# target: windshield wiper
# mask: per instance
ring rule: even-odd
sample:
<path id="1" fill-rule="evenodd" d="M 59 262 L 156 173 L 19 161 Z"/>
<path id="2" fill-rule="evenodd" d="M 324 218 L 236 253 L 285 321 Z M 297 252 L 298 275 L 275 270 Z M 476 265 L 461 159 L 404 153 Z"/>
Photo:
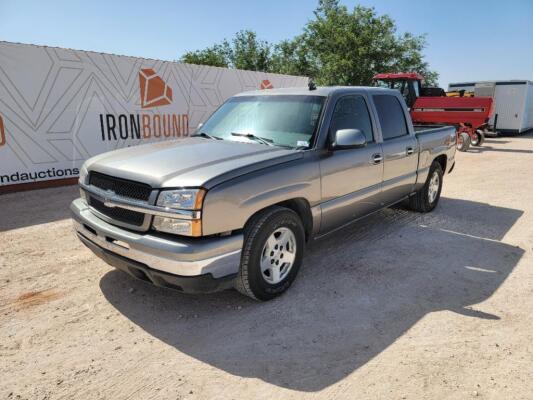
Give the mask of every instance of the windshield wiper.
<path id="1" fill-rule="evenodd" d="M 273 141 L 273 140 L 258 136 L 255 135 L 250 133 L 244 133 L 232 132 L 231 135 L 234 136 L 240 137 L 244 137 L 269 146 L 274 146 Z"/>
<path id="2" fill-rule="evenodd" d="M 210 139 L 223 140 L 223 138 L 217 136 L 213 136 L 208 134 L 204 132 L 202 132 L 195 134 L 191 135 L 191 137 L 202 137 Z"/>

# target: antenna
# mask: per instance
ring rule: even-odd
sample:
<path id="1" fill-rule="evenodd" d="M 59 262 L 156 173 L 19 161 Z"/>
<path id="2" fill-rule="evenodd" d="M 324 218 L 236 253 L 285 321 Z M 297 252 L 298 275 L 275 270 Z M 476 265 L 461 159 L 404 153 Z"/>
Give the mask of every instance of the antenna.
<path id="1" fill-rule="evenodd" d="M 308 88 L 310 91 L 315 90 L 316 90 L 316 86 L 313 80 L 313 78 L 309 78 L 308 84 Z"/>

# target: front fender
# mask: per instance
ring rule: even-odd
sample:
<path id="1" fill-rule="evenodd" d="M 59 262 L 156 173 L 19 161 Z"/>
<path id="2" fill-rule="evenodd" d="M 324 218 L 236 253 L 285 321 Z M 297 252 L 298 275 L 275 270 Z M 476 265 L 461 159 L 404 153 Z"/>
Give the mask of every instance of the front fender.
<path id="1" fill-rule="evenodd" d="M 320 173 L 318 162 L 311 157 L 305 157 L 297 160 L 281 164 L 247 174 L 223 183 L 213 188 L 207 192 L 202 213 L 202 231 L 205 236 L 229 231 L 242 229 L 250 217 L 257 212 L 270 206 L 281 202 L 297 198 L 307 199 L 311 207 L 320 203 Z"/>

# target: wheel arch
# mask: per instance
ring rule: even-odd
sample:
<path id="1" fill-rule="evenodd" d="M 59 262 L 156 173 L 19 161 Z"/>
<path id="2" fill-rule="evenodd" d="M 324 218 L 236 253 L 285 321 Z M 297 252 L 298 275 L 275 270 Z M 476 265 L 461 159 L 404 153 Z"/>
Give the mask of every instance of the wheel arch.
<path id="1" fill-rule="evenodd" d="M 447 161 L 447 156 L 444 154 L 442 154 L 435 158 L 434 161 L 435 163 L 435 161 L 439 163 L 442 169 L 444 175 L 446 173 Z"/>
<path id="2" fill-rule="evenodd" d="M 295 212 L 299 217 L 302 222 L 304 229 L 306 242 L 309 241 L 312 236 L 313 228 L 313 218 L 310 205 L 308 201 L 304 198 L 294 198 L 286 200 L 270 205 L 259 210 L 249 217 L 245 225 L 247 225 L 254 217 L 268 209 L 274 207 L 281 207 L 289 209 Z"/>

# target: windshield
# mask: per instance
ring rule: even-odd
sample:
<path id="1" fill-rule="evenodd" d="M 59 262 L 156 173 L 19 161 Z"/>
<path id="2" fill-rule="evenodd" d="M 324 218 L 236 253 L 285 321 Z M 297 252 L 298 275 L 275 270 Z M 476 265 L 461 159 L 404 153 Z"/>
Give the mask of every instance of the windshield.
<path id="1" fill-rule="evenodd" d="M 203 133 L 218 138 L 227 140 L 266 143 L 273 145 L 297 148 L 306 148 L 312 145 L 312 141 L 315 134 L 325 97 L 319 96 L 289 95 L 260 95 L 258 96 L 239 96 L 230 99 L 215 112 L 198 131 L 197 134 Z"/>

